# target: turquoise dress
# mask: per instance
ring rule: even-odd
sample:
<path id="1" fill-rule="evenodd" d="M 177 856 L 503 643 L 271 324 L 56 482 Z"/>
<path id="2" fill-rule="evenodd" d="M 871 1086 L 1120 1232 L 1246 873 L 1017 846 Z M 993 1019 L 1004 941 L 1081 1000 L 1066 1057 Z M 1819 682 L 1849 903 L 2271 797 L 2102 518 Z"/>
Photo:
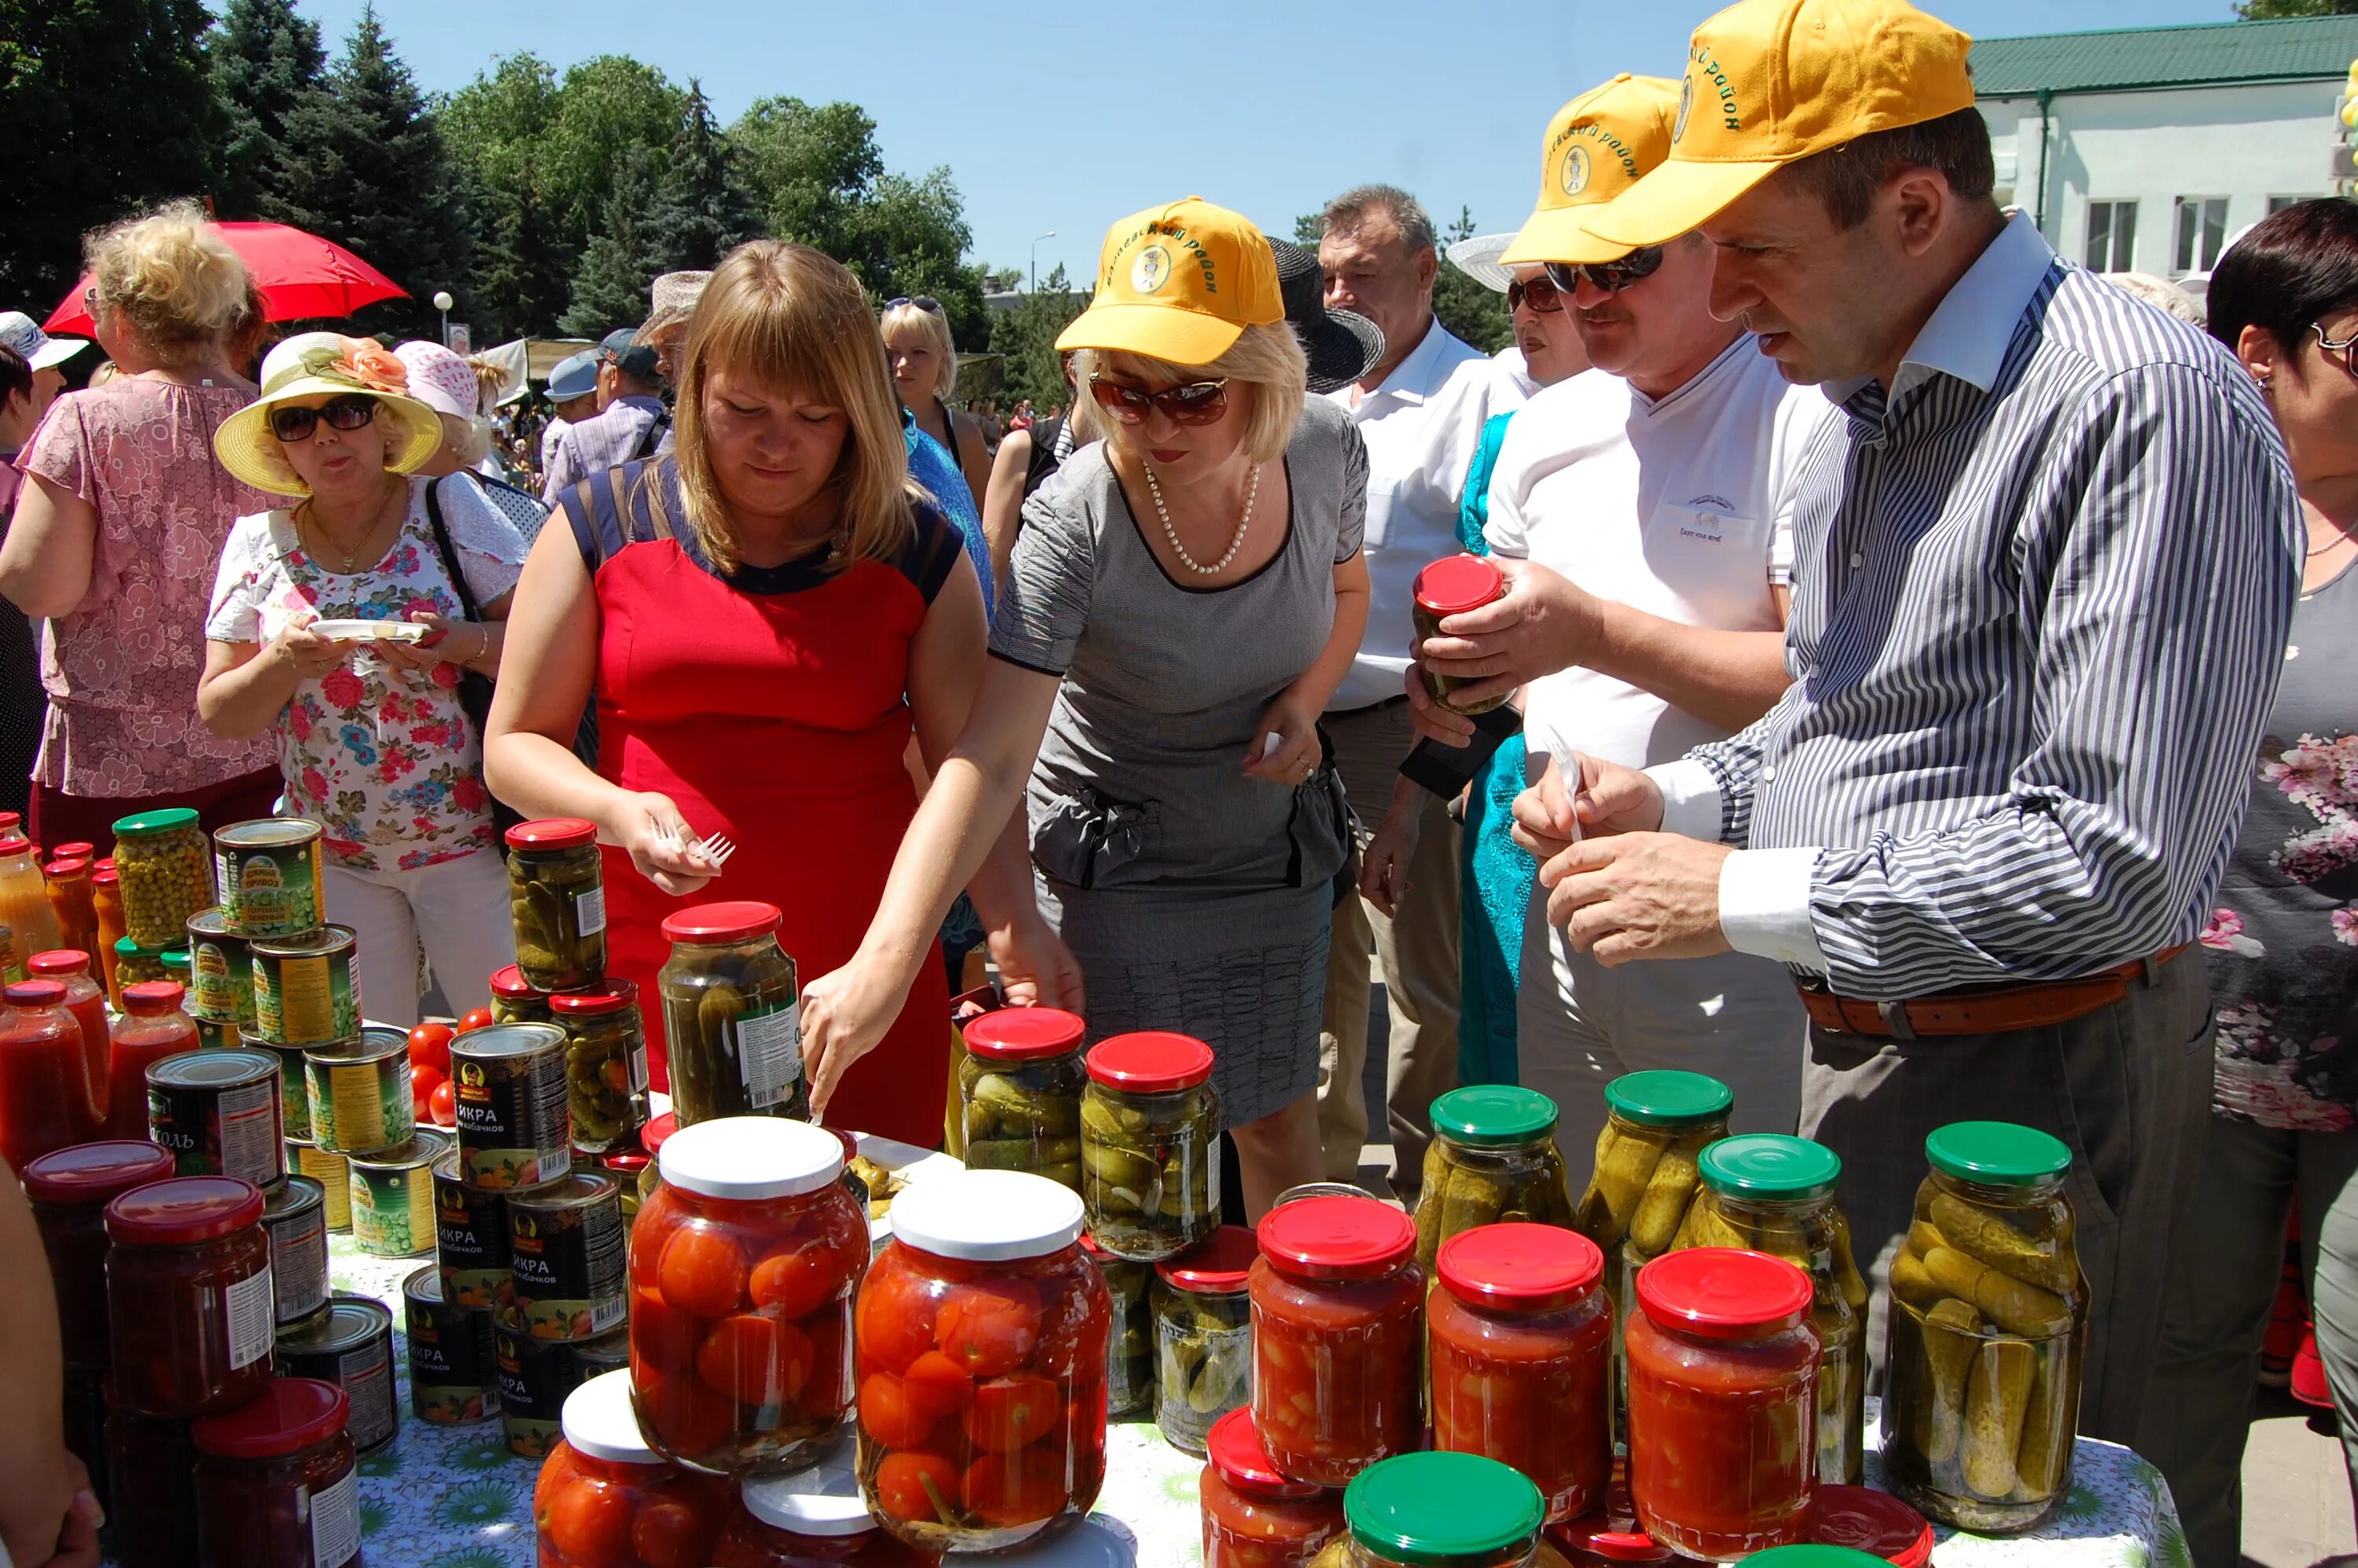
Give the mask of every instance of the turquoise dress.
<path id="1" fill-rule="evenodd" d="M 1536 860 L 1511 838 L 1512 802 L 1525 786 L 1525 741 L 1520 732 L 1503 742 L 1475 778 L 1468 793 L 1462 837 L 1461 1002 L 1458 1024 L 1460 1084 L 1518 1082 L 1517 988 L 1527 912 L 1536 881 Z M 1487 557 L 1487 492 L 1511 412 L 1487 419 L 1463 492 L 1457 534 L 1464 549 Z"/>

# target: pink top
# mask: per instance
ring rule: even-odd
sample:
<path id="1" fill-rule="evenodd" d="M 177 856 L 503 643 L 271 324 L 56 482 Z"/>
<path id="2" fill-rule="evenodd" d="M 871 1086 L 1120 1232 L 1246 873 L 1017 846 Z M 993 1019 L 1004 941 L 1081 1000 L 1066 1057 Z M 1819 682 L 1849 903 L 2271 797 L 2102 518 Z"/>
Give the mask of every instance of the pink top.
<path id="1" fill-rule="evenodd" d="M 270 509 L 276 499 L 233 478 L 214 460 L 213 433 L 251 395 L 233 385 L 186 386 L 135 377 L 57 397 L 16 466 L 83 499 L 98 515 L 89 589 L 74 612 L 47 622 L 42 640 L 42 679 L 50 701 L 33 777 L 45 786 L 88 797 L 143 796 L 197 789 L 275 766 L 270 737 L 225 741 L 211 736 L 196 716 L 195 694 L 205 656 L 204 624 L 215 563 L 237 517 Z"/>

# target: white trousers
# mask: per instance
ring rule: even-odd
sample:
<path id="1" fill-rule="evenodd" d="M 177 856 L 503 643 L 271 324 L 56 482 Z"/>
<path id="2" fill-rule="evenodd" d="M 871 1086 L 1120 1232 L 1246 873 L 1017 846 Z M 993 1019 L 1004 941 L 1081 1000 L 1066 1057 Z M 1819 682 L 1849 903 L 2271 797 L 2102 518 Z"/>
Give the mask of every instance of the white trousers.
<path id="1" fill-rule="evenodd" d="M 373 1022 L 407 1027 L 419 1021 L 419 1000 L 427 989 L 426 964 L 457 1015 L 490 1003 L 489 977 L 515 961 L 506 872 L 500 854 L 485 849 L 414 871 L 358 871 L 329 864 L 323 876 L 330 920 L 355 930 L 362 1015 Z"/>

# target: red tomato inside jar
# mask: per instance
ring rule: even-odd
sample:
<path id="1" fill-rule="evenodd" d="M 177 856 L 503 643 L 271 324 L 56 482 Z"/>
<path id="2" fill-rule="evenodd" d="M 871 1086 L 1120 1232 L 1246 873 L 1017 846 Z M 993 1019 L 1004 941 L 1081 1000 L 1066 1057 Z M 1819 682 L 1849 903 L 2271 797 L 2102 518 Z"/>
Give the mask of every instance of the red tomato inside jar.
<path id="1" fill-rule="evenodd" d="M 1207 1443 L 1207 1461 L 1199 1482 L 1204 1568 L 1302 1568 L 1343 1530 L 1344 1519 L 1341 1492 L 1288 1480 L 1277 1471 L 1254 1427 L 1249 1409 L 1230 1411 L 1213 1424 Z"/>
<path id="2" fill-rule="evenodd" d="M 727 1485 L 719 1479 L 681 1468 L 647 1445 L 632 1404 L 630 1375 L 618 1369 L 588 1380 L 568 1396 L 562 1412 L 563 1436 L 543 1463 L 533 1502 L 541 1568 L 670 1568 L 708 1563 L 726 1505 Z"/>
<path id="3" fill-rule="evenodd" d="M 1105 1466 L 1109 1297 L 1098 1270 L 1079 1249 L 1083 1204 L 1069 1188 L 1026 1172 L 964 1171 L 913 1184 L 892 1206 L 893 1238 L 871 1266 L 860 1292 L 858 1316 L 858 1467 L 865 1498 L 887 1531 L 926 1552 L 992 1551 L 1020 1543 L 1059 1519 L 1086 1513 L 1100 1490 Z"/>
<path id="4" fill-rule="evenodd" d="M 630 1241 L 630 1358 L 633 1400 L 650 1443 L 678 1462 L 714 1472 L 788 1467 L 838 1433 L 850 1406 L 851 1306 L 870 1252 L 864 1217 L 839 1182 L 843 1151 L 834 1133 L 778 1118 L 724 1118 L 678 1130 L 661 1146 L 661 1184 L 641 1207 Z"/>
<path id="5" fill-rule="evenodd" d="M 860 1493 L 853 1443 L 847 1438 L 811 1466 L 790 1475 L 748 1476 L 741 1485 L 726 1527 L 713 1552 L 714 1568 L 935 1568 L 939 1555 L 910 1547 L 882 1530 Z"/>

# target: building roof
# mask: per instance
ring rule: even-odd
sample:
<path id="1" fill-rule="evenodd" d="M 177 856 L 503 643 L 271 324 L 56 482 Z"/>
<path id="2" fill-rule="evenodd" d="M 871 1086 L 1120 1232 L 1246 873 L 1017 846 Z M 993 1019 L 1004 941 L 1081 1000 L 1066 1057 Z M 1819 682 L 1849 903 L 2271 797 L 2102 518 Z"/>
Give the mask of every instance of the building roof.
<path id="1" fill-rule="evenodd" d="M 2070 92 L 2209 84 L 2341 79 L 2358 58 L 2358 15 L 2192 25 L 1976 39 L 1968 59 L 1980 97 L 2030 96 L 2039 92 Z"/>

